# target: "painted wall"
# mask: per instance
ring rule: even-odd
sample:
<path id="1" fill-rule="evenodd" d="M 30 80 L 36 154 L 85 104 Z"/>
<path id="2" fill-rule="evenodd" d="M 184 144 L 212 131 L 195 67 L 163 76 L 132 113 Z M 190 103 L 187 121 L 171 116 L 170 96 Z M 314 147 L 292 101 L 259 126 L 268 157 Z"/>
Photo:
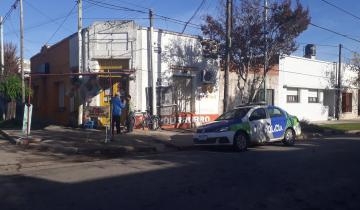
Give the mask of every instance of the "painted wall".
<path id="1" fill-rule="evenodd" d="M 68 125 L 71 119 L 72 114 L 69 107 L 70 101 L 71 88 L 69 77 L 57 76 L 34 76 L 32 79 L 32 86 L 33 90 L 36 90 L 32 99 L 34 106 L 33 113 L 35 121 L 39 121 L 59 124 Z M 68 55 L 69 51 L 69 39 L 65 39 L 48 48 L 44 47 L 41 52 L 31 58 L 31 73 L 40 73 L 39 71 L 45 63 L 49 63 L 49 73 L 66 73 L 70 72 L 70 63 Z M 60 93 L 64 95 L 64 99 L 58 97 Z M 65 105 L 61 108 L 59 107 L 59 103 Z M 58 56 L 63 55 L 65 56 Z"/>
<path id="2" fill-rule="evenodd" d="M 355 82 L 358 77 L 358 73 L 352 70 L 352 67 L 348 65 L 344 64 L 342 66 L 342 92 L 352 93 L 352 112 L 341 113 L 340 117 L 343 119 L 349 119 L 360 118 L 359 109 L 359 94 L 358 94 L 360 86 Z"/>
<path id="3" fill-rule="evenodd" d="M 152 46 L 153 50 L 153 68 L 156 73 L 153 80 L 157 82 L 157 86 L 168 87 L 174 86 L 174 75 L 180 76 L 184 76 L 191 79 L 191 84 L 193 101 L 191 103 L 191 108 L 186 110 L 196 115 L 218 115 L 219 91 L 219 85 L 216 81 L 216 77 L 218 77 L 218 70 L 217 61 L 211 61 L 204 59 L 201 54 L 201 46 L 197 37 L 161 30 L 154 29 Z M 137 70 L 137 78 L 141 76 L 141 80 L 138 83 L 138 93 L 141 98 L 136 104 L 144 111 L 146 107 L 146 95 L 145 88 L 148 87 L 148 58 L 147 54 L 148 44 L 148 32 L 147 28 L 139 28 L 138 33 L 139 33 L 136 48 L 136 54 L 139 59 L 135 60 L 135 67 Z M 214 84 L 205 85 L 202 81 L 202 70 L 205 69 L 215 72 Z M 183 67 L 191 69 L 187 74 L 183 74 L 177 67 Z M 167 99 L 168 104 L 160 104 L 171 107 L 172 101 Z M 160 100 L 160 96 L 156 97 Z M 170 116 L 165 116 L 170 119 Z"/>
<path id="4" fill-rule="evenodd" d="M 291 56 L 280 57 L 279 68 L 279 100 L 277 105 L 283 108 L 288 112 L 298 117 L 302 120 L 315 121 L 320 121 L 327 120 L 329 115 L 329 108 L 334 108 L 329 106 L 331 103 L 327 97 L 325 100 L 327 105 L 324 105 L 324 92 L 325 90 L 332 89 L 336 80 L 335 73 L 336 64 L 329 62 L 320 61 L 301 57 Z M 287 96 L 289 88 L 297 88 L 300 92 L 300 101 L 297 103 L 293 103 L 287 102 Z M 319 90 L 319 98 L 318 103 L 309 103 L 308 99 L 310 90 Z M 329 96 L 326 93 L 325 96 Z"/>
<path id="5" fill-rule="evenodd" d="M 129 65 L 131 69 L 135 69 L 134 80 L 130 80 L 130 86 L 129 90 L 132 97 L 135 110 L 146 110 L 146 88 L 149 86 L 148 81 L 148 55 L 147 51 L 148 47 L 148 28 L 137 26 L 134 22 L 114 21 L 109 22 L 95 22 L 89 28 L 85 29 L 85 45 L 84 50 L 85 62 L 85 67 L 90 71 L 99 72 L 99 59 L 129 59 Z M 153 41 L 152 45 L 153 51 L 153 58 L 154 80 L 157 86 L 169 86 L 172 82 L 174 71 L 173 66 L 191 67 L 194 70 L 190 72 L 192 90 L 194 99 L 191 105 L 191 111 L 195 114 L 208 114 L 217 115 L 219 98 L 218 84 L 214 84 L 210 91 L 204 91 L 203 84 L 201 78 L 203 69 L 210 69 L 215 72 L 215 78 L 217 75 L 217 63 L 203 59 L 201 55 L 201 46 L 197 37 L 161 30 L 155 29 L 153 33 Z M 77 39 L 76 35 L 70 41 L 72 44 L 70 55 L 77 54 L 77 50 L 76 43 Z M 72 66 L 77 66 L 77 60 L 72 60 Z M 99 97 L 95 97 L 94 100 L 99 100 Z"/>

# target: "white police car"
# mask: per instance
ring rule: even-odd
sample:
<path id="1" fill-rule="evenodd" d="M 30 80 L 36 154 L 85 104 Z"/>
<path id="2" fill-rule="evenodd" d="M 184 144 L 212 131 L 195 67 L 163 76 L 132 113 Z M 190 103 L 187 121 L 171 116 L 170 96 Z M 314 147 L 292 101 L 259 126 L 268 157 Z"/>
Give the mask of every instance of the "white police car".
<path id="1" fill-rule="evenodd" d="M 236 108 L 223 114 L 213 122 L 199 127 L 193 137 L 194 145 L 231 145 L 241 151 L 245 151 L 251 143 L 258 143 L 282 141 L 286 145 L 293 145 L 297 136 L 301 135 L 301 130 L 300 123 L 297 117 L 288 114 L 287 112 L 280 108 L 275 106 L 261 105 L 245 105 Z"/>

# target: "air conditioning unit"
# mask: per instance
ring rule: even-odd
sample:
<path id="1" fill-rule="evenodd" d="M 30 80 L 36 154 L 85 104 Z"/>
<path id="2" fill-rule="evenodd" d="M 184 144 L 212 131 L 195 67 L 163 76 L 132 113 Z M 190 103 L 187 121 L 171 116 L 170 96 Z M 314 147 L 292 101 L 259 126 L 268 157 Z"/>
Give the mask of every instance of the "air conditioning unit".
<path id="1" fill-rule="evenodd" d="M 210 70 L 203 70 L 202 73 L 202 82 L 207 84 L 211 84 L 215 83 L 216 77 L 216 73 L 214 71 Z"/>

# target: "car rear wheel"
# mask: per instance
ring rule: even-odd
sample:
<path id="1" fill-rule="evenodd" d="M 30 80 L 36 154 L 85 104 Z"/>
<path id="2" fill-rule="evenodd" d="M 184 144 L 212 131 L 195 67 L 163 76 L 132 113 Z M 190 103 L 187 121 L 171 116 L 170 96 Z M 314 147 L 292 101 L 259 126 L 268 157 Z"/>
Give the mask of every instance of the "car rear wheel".
<path id="1" fill-rule="evenodd" d="M 285 133 L 283 141 L 282 141 L 284 145 L 289 146 L 290 146 L 294 145 L 295 141 L 295 134 L 293 130 L 291 129 L 287 129 Z"/>
<path id="2" fill-rule="evenodd" d="M 248 147 L 248 141 L 246 135 L 242 133 L 237 133 L 234 138 L 234 148 L 238 151 L 246 151 Z"/>

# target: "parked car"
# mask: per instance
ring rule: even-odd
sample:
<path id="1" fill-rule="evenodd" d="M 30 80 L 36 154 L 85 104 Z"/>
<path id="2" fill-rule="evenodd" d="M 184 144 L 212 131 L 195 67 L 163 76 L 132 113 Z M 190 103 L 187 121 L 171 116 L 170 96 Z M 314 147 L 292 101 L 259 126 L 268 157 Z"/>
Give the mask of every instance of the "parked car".
<path id="1" fill-rule="evenodd" d="M 301 135 L 301 130 L 300 123 L 297 117 L 291 115 L 279 107 L 273 106 L 254 104 L 256 105 L 246 105 L 237 107 L 234 109 L 223 114 L 213 122 L 199 127 L 193 137 L 194 145 L 230 145 L 241 151 L 247 150 L 248 146 L 253 143 L 260 143 L 281 141 L 286 145 L 290 146 L 294 144 L 297 136 Z"/>

